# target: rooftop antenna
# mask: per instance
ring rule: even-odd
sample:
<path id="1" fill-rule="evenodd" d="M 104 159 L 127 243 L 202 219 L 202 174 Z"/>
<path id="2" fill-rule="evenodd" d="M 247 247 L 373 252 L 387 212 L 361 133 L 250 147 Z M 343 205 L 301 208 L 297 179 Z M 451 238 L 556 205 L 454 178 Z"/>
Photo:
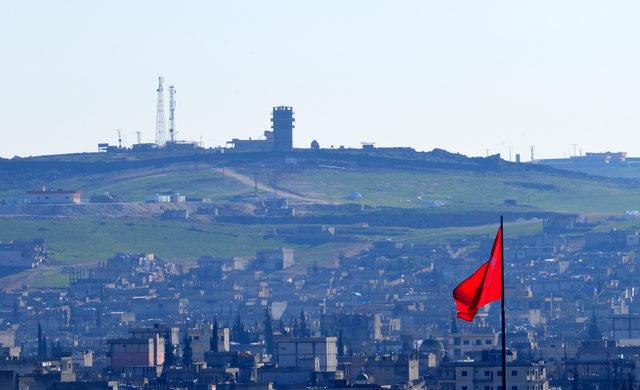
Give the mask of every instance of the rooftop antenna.
<path id="1" fill-rule="evenodd" d="M 535 161 L 534 154 L 535 146 L 531 145 L 530 148 L 530 154 L 531 162 L 534 162 Z"/>
<path id="2" fill-rule="evenodd" d="M 169 134 L 171 143 L 176 143 L 176 134 L 177 132 L 175 128 L 175 111 L 176 103 L 174 98 L 176 91 L 172 84 L 169 88 Z"/>
<path id="3" fill-rule="evenodd" d="M 157 105 L 156 128 L 156 143 L 159 147 L 163 147 L 165 143 L 165 132 L 166 128 L 165 123 L 164 102 L 163 87 L 164 79 L 162 76 L 158 76 L 159 82 L 157 90 Z"/>
<path id="4" fill-rule="evenodd" d="M 573 147 L 573 153 L 574 157 L 577 157 L 576 148 L 577 146 L 574 142 Z"/>
<path id="5" fill-rule="evenodd" d="M 512 162 L 512 148 L 513 147 L 509 146 L 509 162 Z"/>
<path id="6" fill-rule="evenodd" d="M 122 147 L 122 129 L 117 129 L 118 139 L 118 148 L 121 149 Z"/>
<path id="7" fill-rule="evenodd" d="M 137 140 L 137 144 L 141 144 L 141 135 L 142 135 L 141 131 L 136 131 Z"/>

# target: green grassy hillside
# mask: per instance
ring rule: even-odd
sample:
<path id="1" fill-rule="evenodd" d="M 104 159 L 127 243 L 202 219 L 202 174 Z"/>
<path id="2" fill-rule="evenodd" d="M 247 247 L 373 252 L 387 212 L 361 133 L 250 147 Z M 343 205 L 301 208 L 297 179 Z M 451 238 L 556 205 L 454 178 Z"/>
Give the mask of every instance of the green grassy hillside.
<path id="1" fill-rule="evenodd" d="M 368 205 L 413 208 L 424 208 L 427 201 L 444 201 L 448 209 L 465 211 L 469 210 L 494 209 L 508 199 L 515 199 L 518 204 L 545 210 L 592 213 L 621 213 L 630 209 L 640 209 L 640 186 L 621 180 L 592 177 L 573 177 L 545 172 L 438 170 L 411 171 L 395 169 L 349 168 L 311 168 L 290 172 L 279 169 L 238 167 L 232 169 L 246 177 L 244 183 L 207 165 L 186 164 L 166 167 L 161 169 L 141 169 L 110 173 L 70 176 L 48 180 L 42 178 L 0 187 L 0 199 L 14 199 L 24 196 L 24 191 L 40 186 L 81 189 L 86 194 L 110 192 L 128 201 L 142 201 L 146 196 L 165 191 L 174 191 L 189 195 L 210 197 L 216 202 L 252 190 L 253 178 L 257 175 L 259 183 L 311 198 L 335 202 L 348 202 L 346 195 L 357 191 L 363 195 L 362 202 Z"/>
<path id="2" fill-rule="evenodd" d="M 227 166 L 223 177 L 221 166 L 208 163 L 172 163 L 88 174 L 70 173 L 61 169 L 52 175 L 47 172 L 23 170 L 14 175 L 0 174 L 0 198 L 11 202 L 24 197 L 25 191 L 41 186 L 82 189 L 86 200 L 93 193 L 111 192 L 127 201 L 138 202 L 155 193 L 173 191 L 188 195 L 210 197 L 216 202 L 223 202 L 253 191 L 253 179 L 257 177 L 261 191 L 273 191 L 296 202 L 354 203 L 345 197 L 354 191 L 362 194 L 360 201 L 366 205 L 428 210 L 423 213 L 426 219 L 434 211 L 441 216 L 446 212 L 499 211 L 507 209 L 514 211 L 540 210 L 585 213 L 621 214 L 630 209 L 640 209 L 640 187 L 637 182 L 566 173 L 546 168 L 516 166 L 485 168 L 456 166 L 427 168 L 372 167 L 352 161 L 302 166 L 257 161 Z M 72 218 L 13 216 L 0 219 L 0 241 L 19 239 L 45 238 L 50 248 L 52 262 L 44 268 L 0 279 L 0 287 L 10 283 L 28 283 L 41 286 L 57 286 L 65 284 L 64 265 L 85 264 L 106 259 L 118 252 L 152 252 L 163 258 L 181 261 L 191 261 L 203 255 L 236 256 L 252 256 L 258 249 L 285 246 L 295 248 L 299 261 L 306 263 L 334 258 L 341 252 L 354 251 L 371 241 L 392 237 L 397 240 L 411 242 L 431 242 L 456 237 L 494 234 L 495 226 L 429 229 L 414 229 L 385 226 L 376 226 L 360 233 L 351 226 L 337 226 L 349 232 L 347 240 L 317 245 L 292 244 L 271 235 L 274 226 L 199 221 L 168 221 L 152 218 L 101 218 L 94 215 Z M 539 232 L 541 228 L 539 221 L 510 223 L 509 235 L 524 235 Z M 436 209 L 429 208 L 431 201 L 442 201 L 445 205 Z M 504 201 L 515 198 L 517 205 L 505 207 Z M 399 210 L 416 215 L 413 210 Z M 12 210 L 10 206 L 3 206 L 3 210 Z"/>
<path id="3" fill-rule="evenodd" d="M 440 200 L 445 202 L 451 210 L 463 210 L 495 209 L 498 205 L 502 205 L 506 199 L 515 199 L 518 204 L 552 211 L 622 213 L 627 209 L 640 209 L 640 187 L 619 181 L 604 180 L 597 178 L 574 178 L 548 174 L 508 172 L 480 172 L 445 170 L 435 170 L 427 172 L 413 172 L 390 170 L 338 169 L 308 169 L 302 172 L 283 176 L 280 181 L 280 186 L 311 197 L 340 201 L 350 192 L 359 192 L 363 195 L 362 202 L 371 205 L 383 205 L 408 208 L 425 207 L 425 200 Z"/>

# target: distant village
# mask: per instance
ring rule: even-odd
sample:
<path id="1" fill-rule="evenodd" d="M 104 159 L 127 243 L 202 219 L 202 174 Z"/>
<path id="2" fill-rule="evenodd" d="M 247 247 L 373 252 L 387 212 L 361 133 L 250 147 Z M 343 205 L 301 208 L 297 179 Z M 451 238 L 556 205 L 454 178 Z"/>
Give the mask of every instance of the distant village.
<path id="1" fill-rule="evenodd" d="M 502 375 L 507 375 L 512 389 L 591 388 L 631 389 L 640 386 L 640 324 L 638 292 L 640 232 L 636 230 L 594 231 L 594 224 L 571 215 L 545 217 L 541 235 L 505 240 L 509 305 L 507 314 L 508 370 L 504 374 L 500 368 L 498 320 L 494 306 L 486 307 L 471 324 L 456 319 L 451 294 L 461 275 L 470 274 L 490 248 L 491 238 L 452 239 L 437 245 L 381 240 L 357 255 L 343 256 L 331 264 L 302 263 L 293 249 L 284 247 L 261 250 L 249 257 L 202 256 L 190 269 L 150 253 L 118 253 L 93 268 L 69 268 L 70 285 L 66 289 L 24 289 L 0 292 L 0 352 L 0 389 L 290 389 L 301 388 L 498 389 Z M 45 240 L 11 242 L 0 245 L 0 265 L 34 267 L 47 262 L 48 250 Z M 277 234 L 298 235 L 308 240 L 332 238 L 337 234 L 335 226 L 322 226 L 315 229 L 281 229 Z"/>

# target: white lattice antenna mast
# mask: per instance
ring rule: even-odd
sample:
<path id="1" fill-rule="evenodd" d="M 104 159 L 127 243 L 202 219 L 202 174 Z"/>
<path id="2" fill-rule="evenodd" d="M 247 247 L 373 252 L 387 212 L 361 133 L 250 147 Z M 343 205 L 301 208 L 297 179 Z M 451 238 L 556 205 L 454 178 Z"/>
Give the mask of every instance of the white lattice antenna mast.
<path id="1" fill-rule="evenodd" d="M 161 75 L 159 78 L 159 83 L 157 91 L 157 105 L 156 128 L 156 143 L 159 147 L 163 147 L 165 144 L 165 138 L 166 128 L 165 121 L 164 102 L 163 87 L 164 79 Z"/>
<path id="2" fill-rule="evenodd" d="M 175 125 L 175 113 L 176 103 L 175 98 L 176 90 L 172 84 L 169 88 L 169 134 L 171 143 L 176 143 L 176 137 L 177 131 Z"/>

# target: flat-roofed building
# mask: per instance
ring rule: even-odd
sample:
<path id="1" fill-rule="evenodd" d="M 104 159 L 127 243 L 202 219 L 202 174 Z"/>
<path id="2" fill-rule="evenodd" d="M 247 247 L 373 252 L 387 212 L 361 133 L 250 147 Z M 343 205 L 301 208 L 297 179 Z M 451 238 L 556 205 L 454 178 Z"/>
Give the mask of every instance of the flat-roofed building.
<path id="1" fill-rule="evenodd" d="M 498 343 L 498 333 L 451 333 L 448 337 L 447 353 L 451 357 L 458 358 L 466 356 L 472 353 L 478 353 L 484 351 L 495 349 Z"/>
<path id="2" fill-rule="evenodd" d="M 439 383 L 440 389 L 447 390 L 502 389 L 502 374 L 501 359 L 488 355 L 500 355 L 499 350 L 494 354 L 485 353 L 480 361 L 469 360 L 442 362 Z M 549 385 L 546 366 L 542 364 L 524 361 L 510 361 L 508 356 L 506 375 L 507 383 L 507 389 L 516 390 L 549 390 Z"/>
<path id="3" fill-rule="evenodd" d="M 268 250 L 262 250 L 257 252 L 256 261 L 256 268 L 267 271 L 278 271 L 286 269 L 294 264 L 294 254 L 293 249 L 283 248 Z"/>
<path id="4" fill-rule="evenodd" d="M 110 341 L 111 369 L 118 371 L 128 367 L 155 367 L 164 363 L 164 339 L 159 336 L 146 338 L 138 338 L 134 337 L 130 338 L 113 340 Z"/>
<path id="5" fill-rule="evenodd" d="M 41 190 L 29 191 L 26 194 L 28 203 L 35 204 L 77 204 L 81 203 L 81 192 L 77 190 L 72 190 L 52 189 L 42 188 Z"/>
<path id="6" fill-rule="evenodd" d="M 284 336 L 274 337 L 275 355 L 279 367 L 298 368 L 306 368 L 312 371 L 336 371 L 337 367 L 337 337 L 319 337 L 295 338 Z"/>

